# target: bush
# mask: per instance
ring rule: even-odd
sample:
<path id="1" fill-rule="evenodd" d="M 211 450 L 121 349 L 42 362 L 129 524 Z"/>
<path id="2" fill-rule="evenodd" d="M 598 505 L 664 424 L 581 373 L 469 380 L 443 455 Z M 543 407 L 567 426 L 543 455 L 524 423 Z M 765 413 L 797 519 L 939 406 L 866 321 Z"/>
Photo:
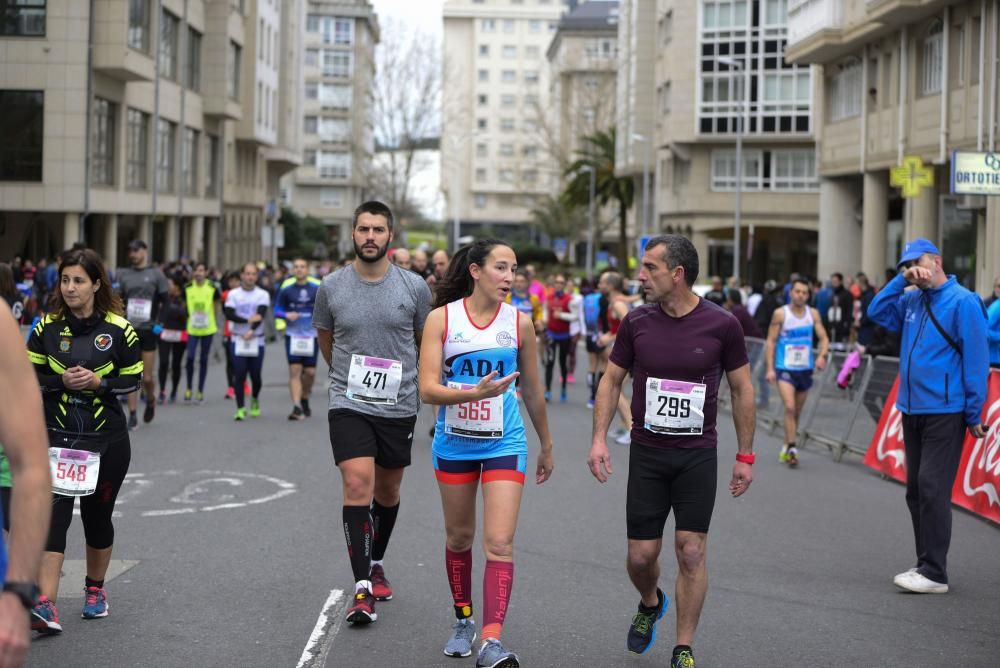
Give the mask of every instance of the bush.
<path id="1" fill-rule="evenodd" d="M 518 265 L 523 266 L 527 264 L 546 265 L 553 265 L 558 264 L 558 260 L 555 254 L 551 249 L 529 244 L 527 245 L 516 245 L 513 248 L 517 257 Z"/>

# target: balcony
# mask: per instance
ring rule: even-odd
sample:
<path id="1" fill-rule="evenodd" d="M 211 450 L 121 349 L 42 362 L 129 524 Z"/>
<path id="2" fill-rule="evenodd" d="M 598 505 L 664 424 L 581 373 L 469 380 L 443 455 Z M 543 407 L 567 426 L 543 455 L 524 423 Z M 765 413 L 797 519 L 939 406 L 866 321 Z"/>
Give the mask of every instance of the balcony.
<path id="1" fill-rule="evenodd" d="M 882 2 L 886 0 L 798 0 L 789 6 L 788 32 L 789 37 L 785 52 L 786 61 L 799 64 L 820 64 L 834 60 L 856 49 L 867 37 L 884 30 L 883 23 L 868 19 L 865 8 L 874 2 Z"/>
<path id="2" fill-rule="evenodd" d="M 144 28 L 130 28 L 129 15 L 129 3 L 112 0 L 96 0 L 94 7 L 95 11 L 94 36 L 94 68 L 113 78 L 123 81 L 152 81 L 155 76 L 155 62 L 151 54 L 154 41 L 153 31 L 155 24 L 150 15 Z"/>

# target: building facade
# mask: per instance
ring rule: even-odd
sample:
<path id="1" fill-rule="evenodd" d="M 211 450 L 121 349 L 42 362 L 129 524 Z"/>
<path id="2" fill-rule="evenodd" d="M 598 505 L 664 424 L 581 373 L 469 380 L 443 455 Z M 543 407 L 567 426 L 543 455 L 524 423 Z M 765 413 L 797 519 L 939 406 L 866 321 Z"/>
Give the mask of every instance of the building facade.
<path id="1" fill-rule="evenodd" d="M 693 240 L 701 258 L 702 275 L 733 275 L 737 200 L 740 217 L 740 277 L 744 282 L 761 283 L 768 278 L 784 278 L 791 272 L 817 274 L 818 185 L 811 97 L 817 82 L 811 67 L 787 64 L 783 58 L 788 34 L 786 0 L 700 0 L 697 4 L 675 0 L 652 2 L 622 1 L 619 25 L 619 144 L 621 171 L 637 178 L 637 217 L 642 230 L 642 173 L 651 172 L 650 233 L 667 232 L 682 233 Z M 742 175 L 737 176 L 736 135 L 742 135 Z M 653 137 L 653 155 L 649 155 L 648 137 Z"/>
<path id="2" fill-rule="evenodd" d="M 803 0 L 789 3 L 791 37 L 787 57 L 795 62 L 822 65 L 822 84 L 816 94 L 821 179 L 820 262 L 881 277 L 894 265 L 905 239 L 928 237 L 942 249 L 945 269 L 969 288 L 990 293 L 993 278 L 1000 274 L 1000 197 L 952 196 L 949 179 L 953 151 L 996 151 L 997 131 L 998 33 L 1000 29 L 1000 4 L 994 0 L 970 0 L 966 2 L 878 0 L 861 1 Z M 901 164 L 906 156 L 917 156 L 933 172 L 934 186 L 922 188 L 916 197 L 904 200 L 890 182 L 890 169 Z"/>
<path id="3" fill-rule="evenodd" d="M 536 234 L 527 224 L 538 198 L 550 192 L 560 173 L 549 146 L 554 138 L 550 124 L 549 74 L 545 55 L 567 3 L 557 0 L 526 0 L 517 4 L 504 0 L 445 0 L 444 7 L 441 166 L 442 180 L 446 183 L 447 215 L 460 225 L 461 234 L 496 234 L 505 238 L 528 240 Z"/>
<path id="4" fill-rule="evenodd" d="M 343 254 L 352 249 L 350 229 L 354 208 L 367 198 L 367 178 L 374 153 L 373 124 L 373 97 L 375 66 L 375 49 L 379 39 L 378 23 L 370 3 L 365 0 L 311 0 L 307 3 L 305 32 L 299 35 L 298 43 L 303 62 L 304 86 L 298 94 L 302 101 L 303 163 L 283 184 L 287 203 L 299 211 L 322 221 L 329 227 L 329 245 Z"/>
<path id="5" fill-rule="evenodd" d="M 8 6 L 0 40 L 8 45 L 0 53 L 0 242 L 4 256 L 49 257 L 77 241 L 99 250 L 109 266 L 117 266 L 130 239 L 144 238 L 158 261 L 184 255 L 227 266 L 262 257 L 261 236 L 267 194 L 264 181 L 246 176 L 268 172 L 263 147 L 278 148 L 278 115 L 265 116 L 266 96 L 248 93 L 259 82 L 278 90 L 277 76 L 264 77 L 263 64 L 275 61 L 282 37 L 276 17 L 300 4 L 273 0 L 96 0 L 92 3 L 52 0 Z M 267 16 L 270 60 L 259 57 L 255 43 L 257 19 Z M 249 132 L 247 124 L 259 115 L 262 121 Z M 297 145 L 281 147 L 297 155 Z M 240 145 L 249 138 L 253 150 Z"/>

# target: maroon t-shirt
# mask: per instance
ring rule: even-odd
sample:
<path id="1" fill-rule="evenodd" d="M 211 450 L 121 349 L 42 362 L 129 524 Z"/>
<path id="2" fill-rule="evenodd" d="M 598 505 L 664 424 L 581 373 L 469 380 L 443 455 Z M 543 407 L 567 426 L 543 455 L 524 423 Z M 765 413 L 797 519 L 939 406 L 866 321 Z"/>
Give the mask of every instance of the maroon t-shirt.
<path id="1" fill-rule="evenodd" d="M 631 403 L 632 423 L 631 438 L 634 443 L 657 447 L 688 448 L 715 448 L 717 444 L 716 424 L 718 390 L 723 372 L 729 372 L 748 364 L 743 330 L 738 320 L 728 311 L 701 298 L 698 305 L 688 314 L 680 318 L 669 317 L 657 304 L 645 304 L 631 311 L 622 322 L 609 359 L 614 363 L 633 372 L 633 394 Z M 669 435 L 650 432 L 644 428 L 646 382 L 649 377 L 705 384 L 704 422 L 701 435 Z"/>

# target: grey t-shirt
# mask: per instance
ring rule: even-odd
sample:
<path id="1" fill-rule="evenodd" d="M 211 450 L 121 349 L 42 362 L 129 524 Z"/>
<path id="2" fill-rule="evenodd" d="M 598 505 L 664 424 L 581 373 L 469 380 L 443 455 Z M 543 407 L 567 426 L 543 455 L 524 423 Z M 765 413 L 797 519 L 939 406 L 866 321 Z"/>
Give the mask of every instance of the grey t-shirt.
<path id="1" fill-rule="evenodd" d="M 330 381 L 330 409 L 348 409 L 373 416 L 406 417 L 416 415 L 419 408 L 417 381 L 417 351 L 415 333 L 420 332 L 431 309 L 431 294 L 426 282 L 415 273 L 391 265 L 385 277 L 376 282 L 369 282 L 362 279 L 350 264 L 325 277 L 316 297 L 312 324 L 318 329 L 330 330 L 333 334 L 332 362 L 329 375 Z M 355 354 L 395 360 L 402 362 L 402 376 L 395 405 L 376 404 L 352 400 L 346 397 L 348 376 L 352 358 Z"/>
<path id="2" fill-rule="evenodd" d="M 119 291 L 125 304 L 127 317 L 135 327 L 151 328 L 158 317 L 159 303 L 168 291 L 167 279 L 161 270 L 154 266 L 147 266 L 141 269 L 127 268 L 118 269 L 115 277 L 119 287 Z M 137 309 L 130 311 L 128 302 L 132 299 L 147 300 L 151 305 L 148 318 L 136 316 Z"/>

